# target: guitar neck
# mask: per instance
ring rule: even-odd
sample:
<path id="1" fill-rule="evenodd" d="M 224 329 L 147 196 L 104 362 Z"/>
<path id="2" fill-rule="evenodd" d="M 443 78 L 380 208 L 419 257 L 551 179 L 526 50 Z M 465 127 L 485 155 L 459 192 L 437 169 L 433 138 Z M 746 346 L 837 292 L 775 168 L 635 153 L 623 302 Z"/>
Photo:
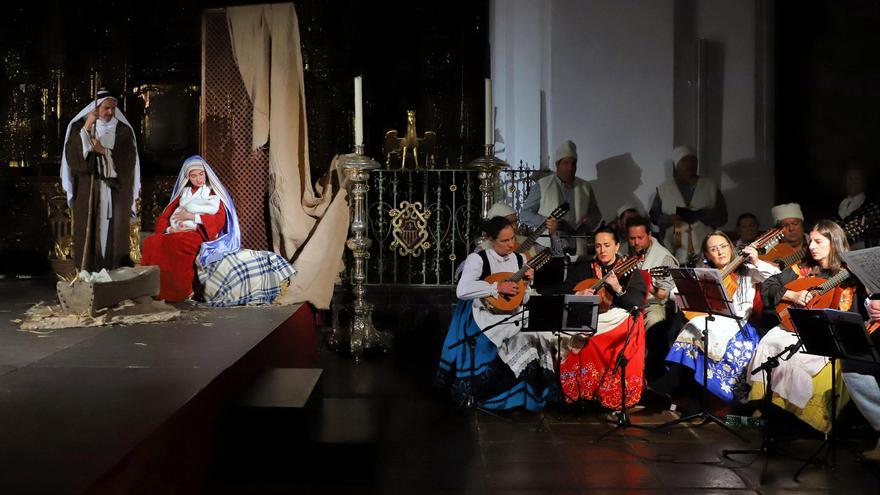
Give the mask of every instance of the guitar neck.
<path id="1" fill-rule="evenodd" d="M 743 263 L 745 259 L 742 255 L 738 255 L 720 271 L 721 278 L 723 279 L 738 268 Z"/>
<path id="2" fill-rule="evenodd" d="M 841 269 L 837 274 L 827 280 L 819 286 L 816 290 L 816 296 L 820 296 L 835 288 L 847 279 L 849 278 L 850 274 L 847 269 Z"/>
<path id="3" fill-rule="evenodd" d="M 527 251 L 534 245 L 537 240 L 546 230 L 546 225 L 542 225 L 534 230 L 520 245 L 517 249 L 516 252 L 521 254 Z"/>
<path id="4" fill-rule="evenodd" d="M 802 259 L 806 252 L 806 247 L 801 247 L 800 249 L 792 254 L 785 257 L 781 259 L 781 263 L 782 262 L 786 268 L 792 265 L 796 262 Z"/>

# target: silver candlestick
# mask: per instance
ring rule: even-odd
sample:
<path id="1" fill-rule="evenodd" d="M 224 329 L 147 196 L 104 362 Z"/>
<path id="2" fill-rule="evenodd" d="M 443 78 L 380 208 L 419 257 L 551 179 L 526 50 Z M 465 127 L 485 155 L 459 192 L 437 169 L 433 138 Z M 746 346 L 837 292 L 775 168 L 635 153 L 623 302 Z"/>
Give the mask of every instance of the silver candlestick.
<path id="1" fill-rule="evenodd" d="M 380 168 L 380 164 L 364 155 L 364 144 L 355 145 L 355 153 L 343 156 L 340 161 L 340 167 L 345 172 L 347 179 L 348 198 L 352 216 L 350 224 L 351 237 L 347 238 L 347 247 L 351 250 L 354 260 L 354 267 L 351 278 L 353 301 L 350 307 L 349 322 L 349 350 L 357 362 L 366 350 L 377 350 L 386 351 L 391 348 L 391 333 L 375 329 L 372 320 L 372 305 L 365 301 L 366 262 L 372 242 L 366 235 L 367 225 L 364 203 L 365 194 L 369 190 L 368 181 L 371 169 Z"/>
<path id="2" fill-rule="evenodd" d="M 469 167 L 479 170 L 478 177 L 481 181 L 480 190 L 482 195 L 481 218 L 485 219 L 488 215 L 488 212 L 494 202 L 494 197 L 496 177 L 499 171 L 509 167 L 508 163 L 494 156 L 494 144 L 486 144 L 484 156 L 479 157 L 469 163 Z"/>

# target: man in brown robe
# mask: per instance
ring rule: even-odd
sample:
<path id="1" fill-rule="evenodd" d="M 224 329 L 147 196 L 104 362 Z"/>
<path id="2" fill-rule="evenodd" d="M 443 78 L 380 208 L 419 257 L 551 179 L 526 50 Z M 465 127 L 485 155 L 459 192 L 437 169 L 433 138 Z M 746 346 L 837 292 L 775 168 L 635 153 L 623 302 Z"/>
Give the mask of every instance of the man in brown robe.
<path id="1" fill-rule="evenodd" d="M 98 92 L 97 109 L 94 102 L 81 111 L 68 126 L 61 172 L 63 185 L 68 194 L 68 201 L 73 211 L 73 258 L 78 270 L 96 271 L 130 265 L 129 227 L 133 209 L 133 200 L 139 192 L 139 165 L 134 132 L 123 115 L 116 110 L 117 99 L 103 90 Z"/>

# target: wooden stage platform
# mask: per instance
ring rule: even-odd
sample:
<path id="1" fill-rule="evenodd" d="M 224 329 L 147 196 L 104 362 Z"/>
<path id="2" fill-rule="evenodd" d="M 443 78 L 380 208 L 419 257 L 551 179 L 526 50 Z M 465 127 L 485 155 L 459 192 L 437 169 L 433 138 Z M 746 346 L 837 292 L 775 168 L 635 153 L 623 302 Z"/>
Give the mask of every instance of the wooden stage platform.
<path id="1" fill-rule="evenodd" d="M 43 335 L 21 331 L 11 322 L 36 302 L 54 300 L 54 280 L 47 279 L 0 279 L 0 494 L 126 493 L 151 491 L 146 487 L 200 488 L 211 457 L 211 444 L 222 411 L 266 368 L 307 367 L 315 363 L 317 350 L 314 314 L 309 306 L 222 309 L 200 308 L 190 304 L 178 305 L 186 310 L 181 321 L 127 326 L 62 329 Z"/>

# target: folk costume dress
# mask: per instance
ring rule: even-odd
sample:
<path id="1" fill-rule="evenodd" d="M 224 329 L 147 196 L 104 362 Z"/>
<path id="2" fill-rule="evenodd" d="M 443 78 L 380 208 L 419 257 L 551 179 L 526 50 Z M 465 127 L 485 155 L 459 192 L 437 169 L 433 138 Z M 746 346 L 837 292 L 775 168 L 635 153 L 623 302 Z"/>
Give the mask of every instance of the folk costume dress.
<path id="1" fill-rule="evenodd" d="M 733 302 L 735 313 L 741 321 L 717 315 L 708 325 L 707 381 L 703 384 L 704 368 L 702 333 L 706 327 L 706 316 L 702 315 L 692 319 L 681 329 L 666 358 L 667 362 L 683 365 L 694 370 L 694 379 L 716 396 L 729 403 L 738 398 L 745 399 L 747 384 L 744 374 L 755 353 L 760 337 L 756 329 L 749 320 L 758 291 L 758 284 L 779 272 L 778 268 L 759 259 L 757 265 L 745 264 L 729 275 L 728 294 Z"/>
<path id="2" fill-rule="evenodd" d="M 522 255 L 511 253 L 503 257 L 490 248 L 470 255 L 465 261 L 456 292 L 459 301 L 455 309 L 441 352 L 437 377 L 437 385 L 448 389 L 453 399 L 462 403 L 471 393 L 481 407 L 497 410 L 504 410 L 521 407 L 531 411 L 539 411 L 558 396 L 553 359 L 553 345 L 555 338 L 549 333 L 521 332 L 528 313 L 510 318 L 508 314 L 491 313 L 481 299 L 485 296 L 497 296 L 497 283 L 490 284 L 482 280 L 493 273 L 518 271 L 524 261 Z"/>
<path id="3" fill-rule="evenodd" d="M 626 290 L 620 295 L 613 295 L 610 309 L 599 315 L 597 333 L 585 340 L 576 337 L 566 340 L 562 348 L 563 355 L 559 371 L 563 394 L 567 402 L 573 402 L 579 399 L 596 400 L 604 407 L 615 409 L 621 406 L 621 381 L 622 367 L 613 373 L 617 356 L 625 343 L 628 333 L 632 332 L 625 354 L 628 360 L 626 371 L 626 403 L 629 408 L 640 400 L 644 385 L 645 338 L 644 315 L 641 309 L 645 304 L 648 288 L 647 275 L 639 269 L 632 273 L 620 279 L 621 286 Z M 565 291 L 573 294 L 575 285 L 585 279 L 600 278 L 620 262 L 619 256 L 611 266 L 605 266 L 597 260 L 576 263 L 567 277 Z M 629 311 L 636 307 L 640 308 L 634 319 Z"/>
<path id="4" fill-rule="evenodd" d="M 832 379 L 830 362 L 826 357 L 804 353 L 802 349 L 789 358 L 780 359 L 779 364 L 772 372 L 772 401 L 779 407 L 786 410 L 819 431 L 829 432 L 831 424 L 831 389 Z M 750 371 L 798 340 L 797 335 L 778 325 L 772 329 L 761 339 L 750 367 L 749 375 L 752 385 L 749 400 L 761 400 L 764 396 L 766 381 L 764 372 L 752 376 Z M 797 279 L 813 276 L 828 278 L 832 275 L 827 271 L 814 271 L 806 265 L 795 264 L 765 282 L 762 293 L 766 308 L 773 308 L 781 302 L 786 290 L 785 285 Z M 839 303 L 837 309 L 844 311 L 851 310 L 855 293 L 855 287 L 839 287 Z M 844 393 L 843 381 L 840 376 L 841 368 L 837 366 L 835 381 L 841 398 L 837 401 L 838 412 L 850 397 Z"/>

